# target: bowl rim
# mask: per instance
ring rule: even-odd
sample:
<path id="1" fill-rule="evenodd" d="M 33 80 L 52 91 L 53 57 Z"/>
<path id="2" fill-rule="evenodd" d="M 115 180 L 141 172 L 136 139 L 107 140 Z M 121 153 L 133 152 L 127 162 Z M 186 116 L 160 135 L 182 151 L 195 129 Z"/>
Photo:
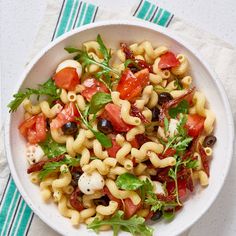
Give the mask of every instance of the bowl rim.
<path id="1" fill-rule="evenodd" d="M 140 20 L 135 19 L 130 21 L 126 20 L 107 20 L 89 24 L 70 31 L 64 34 L 48 44 L 35 55 L 30 61 L 24 69 L 13 92 L 13 94 L 19 91 L 20 88 L 28 75 L 37 62 L 42 57 L 53 47 L 59 43 L 67 38 L 79 33 L 90 29 L 104 26 L 117 25 L 140 27 L 159 32 L 159 33 L 163 34 L 173 40 L 176 41 L 193 54 L 197 60 L 201 63 L 206 70 L 211 76 L 220 94 L 223 103 L 226 110 L 227 125 L 229 129 L 229 144 L 227 152 L 227 164 L 224 169 L 224 175 L 215 192 L 214 196 L 209 199 L 206 204 L 204 208 L 200 209 L 198 214 L 193 221 L 185 225 L 185 227 L 178 230 L 176 229 L 178 235 L 188 229 L 200 219 L 207 211 L 212 205 L 218 196 L 222 188 L 228 174 L 231 165 L 234 148 L 233 144 L 234 142 L 234 127 L 233 116 L 229 101 L 222 83 L 216 74 L 193 47 L 187 43 L 181 38 L 177 36 L 175 32 L 171 30 L 157 25 L 149 22 L 143 22 Z M 11 152 L 10 141 L 10 133 L 11 113 L 8 113 L 6 117 L 4 129 L 4 141 L 6 153 L 6 158 L 10 169 L 10 173 L 15 183 L 18 190 L 25 201 L 34 213 L 45 223 L 58 233 L 63 233 L 54 224 L 47 220 L 42 211 L 35 206 L 30 199 L 25 191 L 23 186 L 15 171 L 14 164 Z"/>

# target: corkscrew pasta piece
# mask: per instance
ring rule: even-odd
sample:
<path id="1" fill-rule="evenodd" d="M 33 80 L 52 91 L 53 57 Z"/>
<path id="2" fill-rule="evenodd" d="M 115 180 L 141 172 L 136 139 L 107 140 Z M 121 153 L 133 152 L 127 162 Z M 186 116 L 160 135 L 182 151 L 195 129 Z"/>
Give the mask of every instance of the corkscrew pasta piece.
<path id="1" fill-rule="evenodd" d="M 58 177 L 56 176 L 52 176 L 48 177 L 44 178 L 45 179 L 40 182 L 40 192 L 42 199 L 46 202 L 50 199 L 52 195 L 52 189 L 51 191 L 52 182 Z"/>
<path id="2" fill-rule="evenodd" d="M 148 150 L 149 151 L 151 151 L 157 154 L 158 154 L 162 153 L 163 149 L 163 145 L 155 143 L 156 142 L 147 142 L 143 144 L 140 149 L 132 148 L 131 151 L 131 156 L 137 158 L 135 159 L 139 162 L 141 162 L 146 158 Z"/>
<path id="3" fill-rule="evenodd" d="M 39 172 L 35 172 L 31 173 L 29 177 L 31 182 L 35 184 L 39 184 L 40 182 L 40 180 L 38 176 Z"/>
<path id="4" fill-rule="evenodd" d="M 96 214 L 96 210 L 95 207 L 90 207 L 92 208 L 83 209 L 85 210 L 80 211 L 80 221 L 81 223 L 87 221 L 85 220 L 95 215 Z"/>
<path id="5" fill-rule="evenodd" d="M 118 203 L 115 201 L 109 201 L 109 205 L 108 206 L 98 205 L 96 208 L 96 212 L 102 215 L 107 216 L 111 215 L 116 211 L 118 207 Z"/>
<path id="6" fill-rule="evenodd" d="M 125 168 L 120 166 L 116 166 L 112 168 L 110 168 L 110 172 L 108 172 L 112 175 L 120 175 L 128 172 L 129 171 Z"/>
<path id="7" fill-rule="evenodd" d="M 134 191 L 128 190 L 119 190 L 116 185 L 114 181 L 109 179 L 106 180 L 106 185 L 113 196 L 119 199 L 121 199 L 130 198 L 134 205 L 138 205 L 141 201 L 141 199 L 139 195 Z"/>
<path id="8" fill-rule="evenodd" d="M 96 156 L 97 157 L 102 160 L 108 157 L 108 155 L 107 151 L 103 151 L 102 148 L 102 147 L 101 143 L 97 140 L 95 139 L 93 142 L 93 149 L 94 153 Z"/>
<path id="9" fill-rule="evenodd" d="M 130 143 L 129 142 L 125 142 L 122 146 L 118 151 L 116 154 L 116 160 L 123 165 L 124 161 L 125 161 L 125 157 L 130 153 L 132 147 Z"/>
<path id="10" fill-rule="evenodd" d="M 141 125 L 137 126 L 128 131 L 126 135 L 126 140 L 128 141 L 132 141 L 135 137 L 137 134 L 143 134 L 145 131 L 144 125 Z"/>
<path id="11" fill-rule="evenodd" d="M 192 77 L 190 76 L 185 76 L 185 77 L 181 79 L 181 83 L 185 89 L 188 89 L 192 83 Z"/>
<path id="12" fill-rule="evenodd" d="M 85 224 L 87 224 L 87 225 L 93 222 L 95 219 L 102 220 L 104 219 L 104 215 L 102 215 L 98 213 L 96 213 L 96 215 L 92 217 L 90 217 L 85 220 Z M 109 230 L 110 228 L 111 227 L 106 228 L 108 227 L 104 228 L 102 225 L 104 231 L 105 230 Z M 100 226 L 99 230 L 102 230 Z"/>
<path id="13" fill-rule="evenodd" d="M 71 220 L 72 225 L 79 225 L 80 221 L 80 213 L 78 211 L 70 209 L 67 206 L 67 200 L 65 196 L 62 196 L 58 203 L 58 209 L 62 216 L 63 215 L 65 217 L 70 218 Z"/>
<path id="14" fill-rule="evenodd" d="M 205 171 L 201 170 L 197 171 L 194 171 L 193 174 L 195 179 L 199 179 L 199 181 L 201 185 L 201 186 L 206 187 L 204 186 L 208 186 L 209 182 L 209 179 Z"/>
<path id="15" fill-rule="evenodd" d="M 48 118 L 53 118 L 63 109 L 62 105 L 58 103 L 56 104 L 51 108 L 50 107 L 48 102 L 47 101 L 44 101 L 40 102 L 40 107 L 44 115 Z"/>
<path id="16" fill-rule="evenodd" d="M 104 194 L 100 191 L 96 191 L 96 192 L 90 195 L 88 195 L 84 194 L 82 198 L 83 206 L 86 208 L 93 208 L 95 205 L 93 201 L 94 199 L 98 199 L 102 197 Z"/>
<path id="17" fill-rule="evenodd" d="M 104 162 L 98 159 L 94 159 L 96 160 L 92 160 L 89 164 L 83 166 L 82 169 L 85 172 L 89 174 L 90 174 L 95 170 L 96 170 L 102 175 L 107 175 L 109 171 L 109 170 L 108 166 L 103 163 Z"/>
<path id="18" fill-rule="evenodd" d="M 189 68 L 189 64 L 188 60 L 185 55 L 181 54 L 177 55 L 177 57 L 178 61 L 179 59 L 180 65 L 172 68 L 171 71 L 174 75 L 179 75 L 177 76 L 183 75 L 187 72 Z"/>
<path id="19" fill-rule="evenodd" d="M 152 152 L 148 152 L 147 155 L 148 155 L 150 160 L 154 167 L 159 168 L 164 168 L 170 166 L 174 166 L 176 163 L 176 159 L 173 157 L 167 157 L 163 159 L 160 159 L 156 153 Z"/>
<path id="20" fill-rule="evenodd" d="M 98 42 L 94 41 L 89 41 L 84 43 L 83 44 L 83 45 L 85 48 L 87 52 L 92 52 L 98 56 L 99 58 L 103 58 L 103 55 L 100 50 L 100 46 L 99 46 Z"/>
<path id="21" fill-rule="evenodd" d="M 61 173 L 58 179 L 54 180 L 52 183 L 52 187 L 55 188 L 62 188 L 68 186 L 70 183 L 72 178 L 69 168 L 68 169 L 67 165 L 63 165 L 60 167 L 60 171 Z"/>
<path id="22" fill-rule="evenodd" d="M 90 153 L 88 149 L 86 148 L 84 148 L 81 153 L 80 166 L 82 167 L 88 164 L 89 164 L 90 158 Z"/>
<path id="23" fill-rule="evenodd" d="M 62 129 L 58 129 L 52 128 L 49 130 L 51 131 L 51 135 L 54 141 L 56 141 L 58 143 L 62 144 L 66 143 L 67 140 L 69 136 L 68 135 L 64 135 L 62 131 L 60 130 Z"/>
<path id="24" fill-rule="evenodd" d="M 26 98 L 25 100 L 24 98 L 23 105 L 23 106 L 26 112 L 27 111 L 29 114 L 34 115 L 39 114 L 41 111 L 40 105 L 33 105 L 31 101 L 30 100 Z"/>
<path id="25" fill-rule="evenodd" d="M 61 101 L 65 104 L 69 103 L 69 100 L 67 95 L 67 91 L 65 89 L 61 89 L 60 97 Z"/>
<path id="26" fill-rule="evenodd" d="M 111 95 L 113 103 L 119 106 L 121 106 L 121 117 L 127 124 L 134 125 L 136 126 L 141 124 L 141 122 L 140 118 L 136 117 L 134 117 L 130 115 L 131 105 L 129 101 L 120 99 L 119 96 L 120 95 L 119 92 L 111 92 Z"/>

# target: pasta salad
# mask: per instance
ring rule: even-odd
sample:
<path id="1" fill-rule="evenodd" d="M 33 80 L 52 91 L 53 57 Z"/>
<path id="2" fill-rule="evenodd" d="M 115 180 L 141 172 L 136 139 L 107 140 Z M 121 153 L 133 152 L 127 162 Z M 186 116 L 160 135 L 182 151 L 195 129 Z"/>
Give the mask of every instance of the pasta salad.
<path id="1" fill-rule="evenodd" d="M 181 54 L 176 55 L 165 46 L 153 47 L 149 41 L 131 44 L 121 43 L 119 49 L 113 50 L 106 47 L 100 35 L 98 35 L 96 41 L 84 42 L 81 48 L 71 47 L 64 48 L 73 58 L 61 62 L 50 79 L 36 88 L 29 88 L 14 95 L 14 99 L 9 104 L 10 112 L 14 112 L 22 103 L 24 110 L 24 119 L 19 126 L 19 131 L 26 141 L 26 158 L 29 164 L 27 172 L 32 183 L 39 185 L 41 196 L 45 202 L 54 201 L 61 215 L 70 219 L 72 224 L 76 226 L 83 223 L 96 232 L 113 229 L 115 236 L 122 229 L 134 235 L 152 235 L 153 231 L 148 222 L 162 219 L 169 221 L 173 219 L 177 211 L 184 207 L 184 203 L 198 184 L 204 187 L 208 185 L 210 172 L 209 163 L 216 137 L 212 134 L 214 127 L 215 115 L 206 105 L 206 99 L 203 93 L 191 85 L 193 79 L 189 73 L 189 62 L 185 55 Z"/>

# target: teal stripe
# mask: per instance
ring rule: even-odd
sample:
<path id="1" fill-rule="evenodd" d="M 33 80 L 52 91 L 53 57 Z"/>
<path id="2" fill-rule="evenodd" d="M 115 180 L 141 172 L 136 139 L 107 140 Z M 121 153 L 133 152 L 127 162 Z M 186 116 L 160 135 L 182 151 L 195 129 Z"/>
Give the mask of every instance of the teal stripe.
<path id="1" fill-rule="evenodd" d="M 171 12 L 165 11 L 164 12 L 161 18 L 158 22 L 159 25 L 164 26 L 165 26 L 165 25 L 167 22 L 171 14 L 169 13 Z"/>
<path id="2" fill-rule="evenodd" d="M 139 11 L 137 15 L 138 18 L 143 19 L 145 18 L 143 17 L 145 17 L 147 12 L 149 9 L 151 5 L 151 3 L 147 1 L 145 1 L 143 5 Z"/>
<path id="3" fill-rule="evenodd" d="M 13 180 L 11 180 L 10 185 L 8 191 L 7 197 L 3 203 L 2 202 L 3 206 L 2 210 L 0 213 L 2 216 L 6 216 L 5 217 L 1 217 L 0 222 L 1 227 L 3 227 L 1 230 L 1 235 L 3 235 L 4 236 L 9 227 L 9 225 L 14 214 L 15 208 L 16 210 L 17 203 L 20 197 L 20 195 L 17 189 Z"/>
<path id="4" fill-rule="evenodd" d="M 84 21 L 83 20 L 83 25 L 87 24 L 92 22 L 92 17 L 94 13 L 95 7 L 94 5 L 90 4 L 89 4 L 87 8 L 87 9 Z"/>
<path id="5" fill-rule="evenodd" d="M 163 10 L 164 9 L 159 9 L 155 18 L 153 21 L 153 23 L 157 23 L 158 20 Z"/>
<path id="6" fill-rule="evenodd" d="M 82 24 L 82 20 L 85 13 L 86 5 L 88 5 L 84 2 L 83 1 L 82 6 L 79 18 L 78 22 L 76 26 L 77 27 L 81 26 Z"/>
<path id="7" fill-rule="evenodd" d="M 76 13 L 78 9 L 79 1 L 77 0 L 76 1 L 74 5 L 73 11 L 71 15 L 70 21 L 67 27 L 67 30 L 65 31 L 70 31 L 72 28 L 75 16 Z"/>
<path id="8" fill-rule="evenodd" d="M 150 9 L 148 14 L 145 19 L 146 20 L 148 21 L 153 13 L 154 9 L 155 9 L 155 5 L 152 5 L 151 9 Z"/>
<path id="9" fill-rule="evenodd" d="M 31 209 L 28 207 L 29 206 L 24 203 L 26 202 L 23 202 L 22 207 L 23 208 L 19 210 L 18 218 L 16 220 L 16 224 L 14 226 L 18 223 L 17 228 L 16 227 L 15 231 L 12 231 L 12 235 L 24 235 L 25 230 L 31 215 Z"/>
<path id="10" fill-rule="evenodd" d="M 73 4 L 74 0 L 67 0 L 64 10 L 63 15 L 61 19 L 61 21 L 59 25 L 59 27 L 56 34 L 56 37 L 58 37 L 63 34 L 65 33 L 66 27 L 69 19 L 70 13 L 70 12 L 72 9 Z"/>

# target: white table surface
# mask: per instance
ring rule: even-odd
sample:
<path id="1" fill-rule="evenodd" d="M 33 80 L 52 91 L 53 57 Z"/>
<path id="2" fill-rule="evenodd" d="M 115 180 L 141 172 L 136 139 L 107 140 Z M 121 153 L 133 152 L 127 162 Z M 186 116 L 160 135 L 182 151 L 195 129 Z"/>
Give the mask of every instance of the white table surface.
<path id="1" fill-rule="evenodd" d="M 7 111 L 6 105 L 9 101 L 15 83 L 22 72 L 28 56 L 41 21 L 46 8 L 46 0 L 6 0 L 0 1 L 1 33 L 1 51 L 0 55 L 1 59 L 1 100 L 2 104 L 1 108 L 1 112 L 3 120 Z M 193 0 L 189 1 L 179 0 L 172 1 L 158 0 L 157 3 L 162 7 L 170 11 L 176 15 L 183 18 L 188 22 L 205 30 L 236 46 L 236 0 L 226 0 L 222 1 L 216 0 Z M 233 161 L 231 169 L 224 186 L 219 196 L 213 205 L 205 215 L 193 226 L 188 235 L 191 236 L 206 235 L 213 236 L 236 236 L 236 161 Z M 114 1 L 104 0 L 93 0 L 94 3 L 114 9 Z M 115 3 L 117 10 L 122 9 L 130 4 L 133 0 L 120 0 Z"/>

